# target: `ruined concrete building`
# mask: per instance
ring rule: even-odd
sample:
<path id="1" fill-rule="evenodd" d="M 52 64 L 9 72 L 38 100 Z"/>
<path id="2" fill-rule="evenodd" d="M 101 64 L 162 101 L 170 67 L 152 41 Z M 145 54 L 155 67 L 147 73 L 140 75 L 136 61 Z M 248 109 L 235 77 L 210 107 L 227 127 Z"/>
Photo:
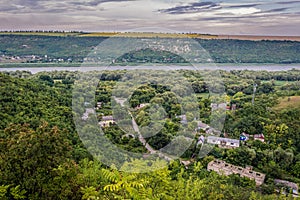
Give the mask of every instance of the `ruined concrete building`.
<path id="1" fill-rule="evenodd" d="M 242 177 L 247 177 L 251 179 L 255 180 L 257 186 L 263 184 L 265 178 L 265 174 L 260 173 L 252 170 L 252 167 L 248 167 L 244 168 L 227 163 L 225 161 L 219 160 L 212 160 L 208 165 L 207 170 L 210 171 L 214 171 L 218 173 L 219 174 L 223 174 L 227 176 L 231 174 L 238 174 Z"/>

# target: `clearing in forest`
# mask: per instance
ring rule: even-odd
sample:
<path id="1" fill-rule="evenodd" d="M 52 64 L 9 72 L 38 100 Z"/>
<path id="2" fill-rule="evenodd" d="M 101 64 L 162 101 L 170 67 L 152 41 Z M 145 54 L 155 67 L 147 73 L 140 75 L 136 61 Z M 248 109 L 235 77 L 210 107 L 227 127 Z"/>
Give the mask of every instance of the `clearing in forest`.
<path id="1" fill-rule="evenodd" d="M 291 108 L 300 107 L 300 96 L 290 96 L 292 97 L 288 97 L 280 98 L 279 100 L 279 104 L 274 107 L 275 110 L 281 110 L 287 108 Z"/>

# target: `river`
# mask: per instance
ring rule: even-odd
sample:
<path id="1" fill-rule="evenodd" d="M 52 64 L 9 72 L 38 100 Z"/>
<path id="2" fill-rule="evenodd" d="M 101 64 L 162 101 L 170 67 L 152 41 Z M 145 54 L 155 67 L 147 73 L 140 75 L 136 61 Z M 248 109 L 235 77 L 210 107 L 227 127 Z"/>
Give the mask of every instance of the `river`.
<path id="1" fill-rule="evenodd" d="M 209 69 L 216 70 L 224 70 L 228 71 L 235 70 L 242 70 L 265 71 L 285 71 L 293 69 L 299 69 L 300 71 L 300 64 L 292 65 L 283 65 L 269 64 L 271 65 L 264 64 L 260 65 L 258 64 L 252 65 L 240 64 L 242 65 L 232 64 L 221 64 L 223 65 L 213 66 L 203 66 L 195 68 L 196 67 L 184 66 L 172 66 L 168 67 L 164 66 L 154 66 L 156 67 L 150 66 L 120 66 L 98 67 L 20 67 L 4 68 L 0 68 L 0 72 L 9 71 L 29 71 L 34 74 L 39 72 L 48 71 L 79 71 L 83 72 L 99 70 L 120 70 L 124 69 L 133 70 L 141 69 L 170 70 L 178 70 L 182 69 L 189 70 L 205 70 Z"/>

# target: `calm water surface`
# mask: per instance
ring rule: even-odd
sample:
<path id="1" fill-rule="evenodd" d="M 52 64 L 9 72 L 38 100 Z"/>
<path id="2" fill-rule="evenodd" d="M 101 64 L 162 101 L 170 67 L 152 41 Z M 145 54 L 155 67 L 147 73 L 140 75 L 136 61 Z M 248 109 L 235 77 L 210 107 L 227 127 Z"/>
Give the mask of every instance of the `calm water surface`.
<path id="1" fill-rule="evenodd" d="M 224 70 L 228 71 L 235 70 L 242 70 L 265 71 L 285 71 L 293 69 L 299 69 L 300 71 L 300 64 L 298 65 L 251 65 L 231 66 L 229 63 L 228 65 L 218 66 L 203 66 L 195 68 L 196 67 L 184 66 L 173 66 L 169 67 L 163 66 L 154 66 L 156 67 L 150 66 L 120 66 L 98 67 L 27 67 L 5 68 L 0 68 L 0 72 L 7 71 L 29 71 L 34 74 L 39 72 L 46 71 L 80 71 L 85 72 L 99 70 L 119 70 L 126 69 L 130 70 L 143 69 L 169 70 L 178 70 L 182 69 L 191 70 L 205 70 L 209 69 L 218 70 Z"/>

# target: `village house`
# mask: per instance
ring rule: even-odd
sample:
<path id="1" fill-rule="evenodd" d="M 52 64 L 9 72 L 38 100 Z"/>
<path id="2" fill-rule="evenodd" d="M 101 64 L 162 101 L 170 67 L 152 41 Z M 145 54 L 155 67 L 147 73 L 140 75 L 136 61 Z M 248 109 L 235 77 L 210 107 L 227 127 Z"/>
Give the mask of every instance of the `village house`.
<path id="1" fill-rule="evenodd" d="M 124 138 L 128 138 L 128 139 L 137 137 L 133 134 L 128 133 L 128 134 L 123 135 L 122 138 L 123 139 Z"/>
<path id="2" fill-rule="evenodd" d="M 236 104 L 232 104 L 231 106 L 231 110 L 234 111 L 237 109 L 237 105 Z"/>
<path id="3" fill-rule="evenodd" d="M 216 110 L 218 108 L 218 104 L 215 103 L 211 103 L 211 107 L 212 111 Z"/>
<path id="4" fill-rule="evenodd" d="M 264 143 L 265 141 L 265 139 L 264 134 L 257 134 L 253 135 L 247 134 L 243 132 L 241 135 L 241 137 L 240 137 L 242 141 L 246 141 L 250 139 L 251 138 L 254 140 L 258 140 Z"/>
<path id="5" fill-rule="evenodd" d="M 99 123 L 102 128 L 111 126 L 111 125 L 116 123 L 113 117 L 114 116 L 103 116 L 101 121 Z"/>
<path id="6" fill-rule="evenodd" d="M 298 197 L 299 196 L 298 189 L 299 189 L 297 184 L 292 182 L 287 181 L 278 179 L 275 179 L 274 182 L 277 186 L 285 187 L 288 188 L 289 191 L 290 189 L 294 197 Z M 286 193 L 285 191 L 284 193 Z"/>
<path id="7" fill-rule="evenodd" d="M 239 174 L 241 177 L 245 177 L 255 180 L 257 186 L 263 184 L 265 178 L 265 174 L 260 173 L 255 171 L 254 172 L 251 166 L 244 168 L 227 163 L 225 161 L 219 160 L 213 160 L 208 164 L 207 169 L 209 171 L 214 171 L 222 175 L 222 174 L 227 176 L 233 174 Z"/>
<path id="8" fill-rule="evenodd" d="M 82 119 L 82 120 L 86 121 L 89 117 L 90 114 L 94 114 L 95 113 L 94 109 L 90 108 L 86 108 L 86 110 L 84 114 L 83 112 Z"/>
<path id="9" fill-rule="evenodd" d="M 205 140 L 205 138 L 202 134 L 198 139 L 197 146 L 200 145 L 204 144 Z"/>
<path id="10" fill-rule="evenodd" d="M 179 122 L 183 125 L 187 125 L 188 123 L 186 115 L 182 115 L 175 117 L 178 118 L 182 121 Z"/>
<path id="11" fill-rule="evenodd" d="M 137 105 L 135 109 L 138 110 L 143 108 L 147 106 L 149 104 L 140 104 L 138 105 Z"/>
<path id="12" fill-rule="evenodd" d="M 254 137 L 254 140 L 258 140 L 264 143 L 265 142 L 265 138 L 263 134 L 256 134 L 252 137 Z"/>
<path id="13" fill-rule="evenodd" d="M 207 143 L 210 144 L 218 145 L 221 148 L 235 148 L 239 147 L 240 143 L 240 141 L 235 139 L 225 138 L 218 137 L 212 136 L 208 136 L 207 139 Z"/>
<path id="14" fill-rule="evenodd" d="M 206 131 L 210 128 L 209 125 L 206 124 L 200 121 L 198 121 L 197 126 L 196 132 L 197 131 L 203 130 Z"/>
<path id="15" fill-rule="evenodd" d="M 211 103 L 212 112 L 213 111 L 219 109 L 225 109 L 223 110 L 227 109 L 227 103 L 221 103 L 219 104 L 215 103 Z"/>
<path id="16" fill-rule="evenodd" d="M 102 108 L 102 102 L 97 102 L 96 107 L 97 111 L 98 110 Z"/>
<path id="17" fill-rule="evenodd" d="M 191 163 L 191 161 L 188 161 L 180 160 L 181 164 L 183 164 L 184 165 L 187 170 L 188 168 L 188 167 Z"/>

